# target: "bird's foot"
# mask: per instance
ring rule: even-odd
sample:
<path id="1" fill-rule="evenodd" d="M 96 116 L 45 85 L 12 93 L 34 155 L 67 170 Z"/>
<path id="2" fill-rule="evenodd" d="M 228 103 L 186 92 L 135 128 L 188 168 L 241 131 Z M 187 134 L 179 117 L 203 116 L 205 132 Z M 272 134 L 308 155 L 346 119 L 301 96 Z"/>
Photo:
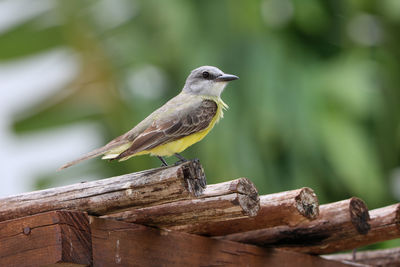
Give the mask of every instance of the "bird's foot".
<path id="1" fill-rule="evenodd" d="M 183 159 L 179 160 L 173 164 L 175 165 L 173 166 L 176 166 L 189 161 L 195 162 L 199 162 L 199 159 L 197 158 L 193 158 L 195 159 L 187 160 L 189 159 Z"/>
<path id="2" fill-rule="evenodd" d="M 189 160 L 179 160 L 175 162 L 174 165 L 175 166 L 179 165 L 188 161 Z"/>

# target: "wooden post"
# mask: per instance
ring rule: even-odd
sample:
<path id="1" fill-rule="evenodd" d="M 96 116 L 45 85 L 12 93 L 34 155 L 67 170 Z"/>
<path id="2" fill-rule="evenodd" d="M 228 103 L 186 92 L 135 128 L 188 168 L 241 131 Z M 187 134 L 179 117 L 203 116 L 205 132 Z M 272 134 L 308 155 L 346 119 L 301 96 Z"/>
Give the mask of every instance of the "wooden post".
<path id="1" fill-rule="evenodd" d="M 309 188 L 303 188 L 295 190 L 260 196 L 260 209 L 256 217 L 236 219 L 227 221 L 205 222 L 188 223 L 183 225 L 172 227 L 170 229 L 192 233 L 213 236 L 218 236 L 266 228 L 283 225 L 295 226 L 302 222 L 316 219 L 319 213 L 319 209 L 318 200 L 313 190 Z"/>
<path id="2" fill-rule="evenodd" d="M 141 224 L 165 228 L 177 225 L 206 222 L 224 221 L 234 218 L 242 218 L 256 215 L 259 209 L 259 199 L 256 188 L 252 182 L 245 178 L 241 178 L 232 181 L 208 186 L 201 197 L 197 199 L 185 200 L 177 201 L 154 206 L 137 209 L 133 208 L 125 211 L 102 216 L 102 218 L 111 218 L 128 222 L 133 222 Z"/>
<path id="3" fill-rule="evenodd" d="M 347 264 L 323 259 L 319 257 L 294 252 L 263 248 L 234 242 L 217 240 L 210 238 L 184 233 L 167 230 L 162 230 L 125 222 L 90 217 L 90 224 L 92 233 L 93 261 L 93 266 L 127 266 L 292 266 L 323 267 L 333 267 L 352 266 Z"/>
<path id="4" fill-rule="evenodd" d="M 88 216 L 84 213 L 80 212 L 62 211 L 54 211 L 30 216 L 2 222 L 0 222 L 0 266 L 5 266 L 9 267 L 16 266 L 20 267 L 25 266 L 52 266 L 58 264 L 65 266 L 89 266 L 92 262 L 91 232 L 90 232 Z"/>
<path id="5" fill-rule="evenodd" d="M 354 198 L 320 206 L 320 215 L 316 220 L 308 222 L 304 222 L 294 227 L 286 226 L 281 226 L 235 234 L 219 237 L 221 239 L 236 241 L 260 245 L 280 247 L 286 249 L 290 249 L 296 251 L 306 251 L 310 253 L 314 253 L 314 251 L 310 251 L 309 248 L 323 248 L 328 247 L 330 243 L 348 238 L 350 239 L 358 235 L 363 235 L 367 234 L 370 228 L 369 222 L 369 215 L 367 207 L 361 199 Z"/>
<path id="6" fill-rule="evenodd" d="M 204 173 L 202 168 L 198 161 L 190 161 L 177 166 L 166 167 L 139 172 L 101 180 L 38 191 L 21 194 L 0 199 L 0 221 L 16 218 L 47 211 L 65 209 L 86 211 L 90 214 L 97 215 L 102 215 L 116 210 L 134 206 L 140 207 L 169 202 L 179 199 L 187 199 L 201 194 L 206 184 Z"/>

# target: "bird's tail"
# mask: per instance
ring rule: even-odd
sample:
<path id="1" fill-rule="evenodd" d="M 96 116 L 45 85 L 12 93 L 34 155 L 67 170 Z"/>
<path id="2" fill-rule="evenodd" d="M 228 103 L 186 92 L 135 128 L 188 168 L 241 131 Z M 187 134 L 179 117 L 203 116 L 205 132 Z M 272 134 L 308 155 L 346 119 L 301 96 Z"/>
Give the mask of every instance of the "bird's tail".
<path id="1" fill-rule="evenodd" d="M 119 137 L 119 138 L 116 139 L 111 141 L 111 142 L 104 146 L 94 150 L 88 153 L 77 159 L 67 163 L 61 166 L 57 171 L 64 169 L 79 163 L 82 161 L 96 157 L 104 154 L 103 160 L 104 159 L 112 159 L 116 157 L 125 150 L 129 148 L 130 144 L 130 143 Z"/>
<path id="2" fill-rule="evenodd" d="M 109 148 L 105 146 L 100 148 L 99 148 L 92 151 L 75 160 L 69 162 L 61 166 L 57 171 L 59 171 L 74 165 L 79 163 L 82 161 L 96 157 L 101 155 L 107 152 L 109 149 Z"/>

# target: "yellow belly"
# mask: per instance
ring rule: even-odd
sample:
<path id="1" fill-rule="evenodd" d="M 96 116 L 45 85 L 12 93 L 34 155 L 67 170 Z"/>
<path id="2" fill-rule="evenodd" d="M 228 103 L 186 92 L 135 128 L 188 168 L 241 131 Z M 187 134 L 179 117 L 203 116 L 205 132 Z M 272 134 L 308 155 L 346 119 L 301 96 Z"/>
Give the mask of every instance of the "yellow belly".
<path id="1" fill-rule="evenodd" d="M 223 109 L 227 109 L 227 105 L 219 98 L 209 98 L 217 102 L 218 107 L 217 112 L 215 116 L 207 128 L 199 132 L 189 135 L 177 140 L 161 145 L 149 150 L 145 150 L 129 156 L 120 160 L 126 160 L 134 156 L 149 154 L 159 156 L 170 156 L 176 153 L 180 153 L 188 147 L 198 142 L 204 138 L 219 120 L 219 119 L 223 117 Z M 114 156 L 114 154 L 109 157 L 102 157 L 105 158 L 110 158 Z"/>
<path id="2" fill-rule="evenodd" d="M 213 127 L 209 127 L 209 129 L 204 130 L 200 132 L 187 136 L 175 141 L 159 146 L 149 151 L 152 155 L 165 156 L 170 156 L 174 154 L 175 153 L 179 153 L 186 149 L 188 147 L 198 142 L 204 138 L 208 133 L 211 129 Z"/>
<path id="3" fill-rule="evenodd" d="M 149 154 L 159 156 L 170 156 L 174 154 L 175 153 L 179 153 L 186 149 L 188 147 L 198 142 L 204 138 L 209 132 L 213 127 L 215 124 L 215 119 L 210 123 L 209 127 L 202 131 L 189 135 L 177 140 L 158 146 L 150 150 L 148 150 L 142 151 L 131 156 Z"/>

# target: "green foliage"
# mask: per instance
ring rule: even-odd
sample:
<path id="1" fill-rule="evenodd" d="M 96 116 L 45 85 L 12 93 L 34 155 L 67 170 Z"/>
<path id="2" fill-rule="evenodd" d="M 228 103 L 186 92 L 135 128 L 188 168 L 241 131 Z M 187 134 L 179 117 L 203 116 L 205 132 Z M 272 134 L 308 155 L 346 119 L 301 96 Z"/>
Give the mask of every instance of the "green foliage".
<path id="1" fill-rule="evenodd" d="M 365 200 L 370 208 L 378 207 L 395 201 L 389 193 L 389 174 L 399 163 L 399 85 L 400 54 L 398 50 L 400 18 L 399 6 L 396 1 L 383 1 L 379 4 L 367 1 L 299 1 L 295 0 L 231 1 L 143 1 L 60 1 L 49 11 L 0 35 L 0 60 L 13 60 L 57 47 L 67 47 L 75 52 L 80 61 L 79 71 L 75 79 L 51 98 L 63 100 L 57 102 L 45 99 L 37 106 L 23 113 L 31 115 L 20 120 L 17 113 L 14 128 L 20 134 L 85 121 L 94 121 L 102 125 L 104 143 L 128 130 L 165 101 L 179 92 L 190 70 L 201 65 L 216 65 L 224 71 L 238 75 L 241 79 L 229 85 L 222 97 L 230 106 L 223 119 L 205 140 L 183 153 L 188 158 L 199 157 L 205 167 L 210 184 L 246 175 L 255 182 L 262 194 L 308 186 L 314 189 L 322 202 L 335 201 L 355 195 Z M 109 176 L 159 166 L 157 159 L 146 157 L 138 157 L 122 163 L 95 162 L 99 173 Z M 131 88 L 137 81 L 147 84 L 149 88 Z M 36 184 L 49 186 L 49 178 Z M 66 90 L 75 92 L 63 97 Z M 155 90 L 147 96 L 144 91 Z M 88 166 L 82 163 L 77 169 Z"/>

